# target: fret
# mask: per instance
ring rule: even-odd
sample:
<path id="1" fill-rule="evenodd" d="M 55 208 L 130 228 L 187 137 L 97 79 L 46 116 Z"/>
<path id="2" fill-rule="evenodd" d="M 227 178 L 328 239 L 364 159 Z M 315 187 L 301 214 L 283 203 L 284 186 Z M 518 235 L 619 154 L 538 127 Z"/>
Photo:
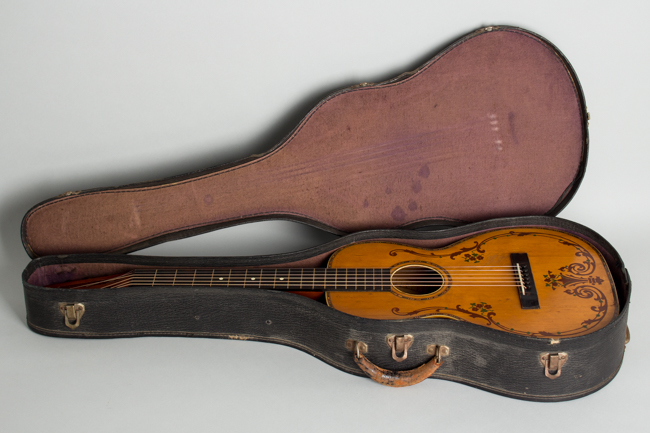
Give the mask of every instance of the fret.
<path id="1" fill-rule="evenodd" d="M 215 270 L 213 268 L 211 275 L 210 282 L 209 286 L 211 287 L 213 286 L 214 274 Z"/>
<path id="2" fill-rule="evenodd" d="M 328 276 L 331 272 L 331 269 L 323 268 L 313 270 L 315 273 L 315 280 L 314 289 L 323 291 L 327 290 L 327 280 Z"/>
<path id="3" fill-rule="evenodd" d="M 256 282 L 259 289 L 261 282 L 261 269 L 248 269 L 247 272 L 246 278 L 246 282 L 250 284 L 251 287 L 254 287 Z"/>
<path id="4" fill-rule="evenodd" d="M 260 269 L 259 280 L 258 288 L 261 288 L 262 281 L 263 279 L 262 275 L 263 273 L 263 269 Z"/>
<path id="5" fill-rule="evenodd" d="M 354 268 L 354 289 L 355 291 L 359 291 L 363 290 L 362 269 L 358 268 Z"/>
<path id="6" fill-rule="evenodd" d="M 273 287 L 281 290 L 282 289 L 288 289 L 289 287 L 289 278 L 288 280 L 289 274 L 289 269 L 285 268 L 276 269 L 275 287 Z"/>
<path id="7" fill-rule="evenodd" d="M 246 269 L 242 280 L 243 280 L 242 283 L 242 287 L 245 288 L 246 286 L 246 284 L 248 269 Z"/>
<path id="8" fill-rule="evenodd" d="M 364 269 L 364 274 L 366 275 L 365 280 L 364 290 L 368 291 L 373 289 L 368 287 L 374 285 L 374 280 L 373 276 L 372 269 L 369 270 L 372 272 L 368 272 L 369 269 Z"/>
<path id="9" fill-rule="evenodd" d="M 171 270 L 159 269 L 156 275 L 156 279 L 159 285 L 168 285 L 175 286 L 180 284 L 176 282 L 177 278 L 178 270 Z"/>
<path id="10" fill-rule="evenodd" d="M 364 275 L 363 280 L 363 290 L 366 291 L 367 289 L 367 270 L 365 267 L 363 270 Z"/>
<path id="11" fill-rule="evenodd" d="M 199 286 L 209 286 L 210 281 L 210 277 L 212 273 L 212 271 L 208 269 L 197 269 L 195 273 L 194 284 L 192 285 Z"/>
<path id="12" fill-rule="evenodd" d="M 226 270 L 218 270 L 218 269 L 214 271 L 216 274 L 216 282 L 214 278 L 215 274 L 213 272 L 212 280 L 211 278 L 212 283 L 219 287 L 227 286 L 226 277 L 227 277 Z"/>
<path id="13" fill-rule="evenodd" d="M 223 287 L 229 287 L 231 270 L 227 270 L 229 271 L 227 272 L 224 270 L 218 280 L 219 280 L 219 284 Z"/>
<path id="14" fill-rule="evenodd" d="M 167 271 L 163 269 L 158 270 L 158 274 L 162 274 L 162 277 L 156 278 L 159 280 L 163 280 L 168 281 L 168 278 L 171 277 L 171 286 L 181 286 L 185 284 L 185 279 L 183 278 L 183 274 L 188 272 L 181 269 L 175 269 L 173 275 L 165 276 L 164 275 L 165 272 L 170 272 L 172 271 Z"/>
<path id="15" fill-rule="evenodd" d="M 379 270 L 380 278 L 379 277 L 380 284 L 378 290 L 381 291 L 385 291 L 387 287 L 390 289 L 390 282 L 387 286 L 385 283 L 385 280 L 389 281 L 390 275 L 390 270 L 386 269 L 381 269 Z"/>
<path id="16" fill-rule="evenodd" d="M 312 269 L 312 290 L 315 290 L 315 283 L 316 269 Z"/>
<path id="17" fill-rule="evenodd" d="M 380 288 L 381 274 L 379 271 L 379 276 L 376 274 L 378 274 L 377 269 L 373 269 L 373 291 L 379 290 L 378 289 L 378 285 Z"/>
<path id="18" fill-rule="evenodd" d="M 156 269 L 153 277 L 151 286 L 154 286 L 156 277 L 158 270 L 159 269 Z"/>
<path id="19" fill-rule="evenodd" d="M 346 268 L 345 270 L 344 287 L 350 290 L 356 291 L 357 289 L 356 272 L 356 268 Z"/>
<path id="20" fill-rule="evenodd" d="M 303 286 L 303 275 L 304 269 L 301 269 L 300 277 L 299 288 L 302 288 Z"/>
<path id="21" fill-rule="evenodd" d="M 273 280 L 273 289 L 275 289 L 277 276 L 277 269 L 275 269 Z"/>
<path id="22" fill-rule="evenodd" d="M 290 280 L 291 268 L 288 268 L 287 281 L 287 289 L 288 289 L 290 284 Z"/>
<path id="23" fill-rule="evenodd" d="M 323 290 L 336 290 L 337 284 L 337 275 L 338 269 L 326 268 L 321 271 L 324 273 L 325 277 L 325 283 L 323 286 Z"/>
<path id="24" fill-rule="evenodd" d="M 229 287 L 230 283 L 230 275 L 232 271 L 227 269 L 223 269 L 225 270 L 218 270 L 217 273 L 218 277 L 216 279 L 215 283 L 220 287 Z"/>

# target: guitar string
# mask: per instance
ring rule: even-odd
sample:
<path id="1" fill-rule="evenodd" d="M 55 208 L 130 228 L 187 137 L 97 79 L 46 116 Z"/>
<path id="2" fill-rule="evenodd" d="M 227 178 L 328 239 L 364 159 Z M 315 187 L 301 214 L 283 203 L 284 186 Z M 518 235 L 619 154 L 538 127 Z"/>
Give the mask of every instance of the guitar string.
<path id="1" fill-rule="evenodd" d="M 439 274 L 417 272 L 406 272 L 399 274 L 392 273 L 386 277 L 387 268 L 382 268 L 380 274 L 364 272 L 327 272 L 328 275 L 318 274 L 310 271 L 307 273 L 301 272 L 299 275 L 286 273 L 279 274 L 275 271 L 272 276 L 261 272 L 255 276 L 250 270 L 243 273 L 234 273 L 230 272 L 227 278 L 224 271 L 217 273 L 208 273 L 202 274 L 194 273 L 182 275 L 176 272 L 171 275 L 166 275 L 159 272 L 153 276 L 137 273 L 130 277 L 134 280 L 141 280 L 146 281 L 150 279 L 157 281 L 168 279 L 179 281 L 190 279 L 204 279 L 213 280 L 217 278 L 222 281 L 225 278 L 242 280 L 244 279 L 254 281 L 269 281 L 289 279 L 305 278 L 315 281 L 324 281 L 330 279 L 344 279 L 361 280 L 382 278 L 413 279 L 438 280 L 445 279 Z M 491 273 L 485 274 L 480 271 L 476 271 L 472 273 L 458 272 L 453 271 L 451 274 L 455 280 L 461 280 L 466 279 L 473 280 L 484 278 L 488 281 L 519 274 L 512 271 L 501 271 L 498 273 Z"/>
<path id="2" fill-rule="evenodd" d="M 219 286 L 240 285 L 259 286 L 263 285 L 267 287 L 273 283 L 278 288 L 294 286 L 299 287 L 331 286 L 336 284 L 362 286 L 366 287 L 372 284 L 390 284 L 402 287 L 413 286 L 433 287 L 442 285 L 446 279 L 432 278 L 427 279 L 419 278 L 391 278 L 387 276 L 359 278 L 343 277 L 328 280 L 312 279 L 302 282 L 289 279 L 257 278 L 253 279 L 233 278 L 229 280 L 199 279 L 178 279 L 174 281 L 168 278 L 144 279 L 131 278 L 127 276 L 110 280 L 100 281 L 86 284 L 78 287 L 99 285 L 114 281 L 118 283 L 125 280 L 131 284 L 140 286 L 151 285 L 161 285 L 170 284 L 174 286 Z M 453 286 L 490 285 L 514 284 L 518 286 L 522 285 L 517 280 L 518 275 L 513 273 L 510 278 L 504 280 L 500 279 L 461 279 L 455 278 L 451 279 Z M 473 284 L 459 284 L 461 283 L 475 283 Z"/>
<path id="3" fill-rule="evenodd" d="M 335 282 L 355 282 L 389 280 L 403 282 L 420 282 L 427 283 L 431 282 L 444 281 L 446 278 L 425 275 L 423 276 L 412 275 L 408 276 L 400 276 L 382 275 L 378 276 L 350 275 L 340 275 L 327 278 L 315 278 L 308 276 L 304 276 L 305 279 L 304 284 L 315 283 L 324 283 L 328 281 Z M 294 284 L 299 277 L 268 277 L 264 276 L 258 277 L 231 276 L 230 278 L 222 277 L 198 277 L 189 278 L 177 277 L 173 279 L 169 277 L 157 277 L 155 278 L 139 277 L 131 278 L 131 281 L 143 283 L 152 282 L 164 282 L 185 283 L 189 281 L 211 281 L 216 283 L 224 281 L 250 282 L 265 283 L 277 281 L 283 282 L 290 281 Z M 469 277 L 465 276 L 451 275 L 453 281 L 460 282 L 478 282 L 482 281 L 487 282 L 510 281 L 509 277 L 518 276 L 517 272 L 501 276 L 478 276 Z"/>
<path id="4" fill-rule="evenodd" d="M 274 283 L 277 289 L 290 286 L 303 287 L 315 286 L 330 287 L 337 284 L 344 285 L 368 286 L 372 284 L 392 284 L 400 287 L 415 286 L 432 287 L 439 286 L 446 281 L 438 278 L 426 279 L 401 278 L 397 279 L 388 277 L 370 278 L 359 278 L 355 279 L 342 277 L 328 280 L 312 280 L 301 283 L 295 280 L 265 279 L 243 279 L 233 278 L 229 280 L 203 280 L 199 279 L 187 280 L 180 279 L 172 280 L 163 278 L 149 279 L 135 279 L 129 277 L 108 281 L 98 281 L 78 286 L 76 288 L 89 287 L 109 283 L 114 281 L 119 282 L 126 280 L 133 285 L 144 286 L 158 286 L 162 285 L 181 286 L 219 286 L 240 285 L 259 286 L 263 285 L 267 287 Z M 518 275 L 512 274 L 510 279 L 503 280 L 499 279 L 451 279 L 453 286 L 464 286 L 479 285 L 483 286 L 509 284 L 522 285 L 517 280 Z M 461 284 L 459 283 L 475 283 L 473 284 Z"/>
<path id="5" fill-rule="evenodd" d="M 306 275 L 303 271 L 299 275 L 282 274 L 266 275 L 262 272 L 256 276 L 247 277 L 250 271 L 230 273 L 228 280 L 232 280 L 247 281 L 265 282 L 272 281 L 281 281 L 300 278 L 306 278 L 312 282 L 348 280 L 357 281 L 377 280 L 387 278 L 399 281 L 418 281 L 429 280 L 439 281 L 444 279 L 439 275 L 432 275 L 428 273 L 409 272 L 404 275 L 385 275 L 386 268 L 374 268 L 383 271 L 378 276 L 374 272 L 369 275 L 366 271 L 360 272 L 355 268 L 335 268 L 339 269 L 355 269 L 355 272 L 347 272 L 339 274 L 329 271 L 327 275 L 318 275 L 310 269 Z M 160 271 L 151 276 L 140 272 L 130 275 L 131 280 L 140 282 L 155 281 L 159 282 L 171 279 L 175 282 L 184 282 L 189 279 L 194 280 L 224 281 L 225 271 L 207 273 L 201 274 L 193 272 L 183 275 L 176 272 L 172 275 L 164 275 Z M 517 276 L 518 272 L 502 271 L 498 275 L 492 274 L 483 274 L 479 272 L 470 273 L 453 272 L 454 281 L 479 281 L 482 277 L 486 282 L 497 281 L 503 277 Z"/>
<path id="6" fill-rule="evenodd" d="M 187 286 L 221 286 L 254 284 L 267 286 L 271 283 L 287 290 L 290 286 L 307 287 L 311 284 L 306 280 L 304 284 L 291 281 L 290 271 L 294 271 L 293 280 L 298 278 L 296 274 L 300 270 L 300 278 L 305 277 L 312 282 L 312 289 L 317 283 L 326 287 L 328 278 L 334 284 L 363 286 L 366 291 L 369 283 L 382 285 L 386 283 L 401 287 L 416 286 L 439 286 L 443 280 L 440 275 L 433 275 L 429 272 L 423 273 L 416 269 L 407 271 L 406 275 L 385 275 L 386 268 L 273 268 L 239 269 L 234 270 L 228 269 L 195 268 L 197 269 L 181 269 L 179 274 L 179 269 L 138 269 L 110 279 L 82 285 L 76 288 L 89 287 L 128 277 L 129 284 L 146 285 L 157 283 L 159 285 L 168 284 L 170 279 L 173 286 L 185 285 L 190 277 L 192 282 Z M 456 287 L 471 286 L 494 286 L 513 285 L 513 279 L 501 280 L 502 276 L 514 278 L 514 286 L 522 286 L 517 280 L 519 274 L 508 270 L 518 270 L 515 266 L 502 265 L 496 266 L 468 266 L 448 266 L 444 269 L 459 269 L 464 272 L 453 273 L 452 285 Z M 259 271 L 260 276 L 243 279 L 249 271 Z M 225 274 L 226 269 L 229 274 L 228 281 L 223 282 L 224 277 L 219 277 L 220 272 Z M 273 276 L 263 275 L 264 270 L 274 272 Z M 118 282 L 104 286 L 108 288 L 122 283 Z M 481 284 L 463 285 L 459 284 L 468 282 Z M 338 275 L 338 271 L 344 269 L 344 275 Z M 371 276 L 367 275 L 367 270 L 372 270 Z M 220 280 L 214 280 L 215 273 Z M 490 272 L 493 274 L 480 274 L 483 272 Z M 379 277 L 374 273 L 380 271 Z M 304 275 L 306 269 L 308 275 Z M 199 281 L 203 279 L 210 281 Z"/>
<path id="7" fill-rule="evenodd" d="M 368 291 L 368 285 L 384 287 L 396 286 L 401 287 L 440 287 L 444 280 L 438 277 L 431 277 L 427 280 L 404 277 L 398 278 L 382 275 L 374 278 L 366 276 L 339 276 L 330 282 L 328 287 L 326 278 L 322 280 L 313 278 L 310 285 L 308 280 L 303 283 L 293 280 L 280 280 L 272 277 L 268 278 L 244 279 L 231 276 L 229 281 L 209 279 L 205 276 L 206 282 L 193 276 L 191 281 L 177 278 L 172 281 L 163 277 L 154 279 L 144 278 L 134 278 L 130 276 L 124 277 L 115 283 L 105 286 L 105 288 L 136 286 L 163 285 L 171 283 L 172 286 L 189 286 L 228 287 L 232 285 L 254 286 L 269 288 L 273 282 L 273 288 L 279 290 L 283 289 L 288 290 L 293 288 L 300 289 L 306 289 L 311 286 L 314 290 L 318 284 L 325 290 L 330 290 L 338 284 L 350 288 L 354 285 L 356 291 Z M 518 274 L 512 273 L 511 278 L 504 280 L 488 279 L 484 280 L 476 279 L 464 279 L 453 278 L 451 286 L 456 287 L 521 287 L 522 284 L 517 281 Z M 87 283 L 86 287 L 106 283 L 104 282 Z"/>
<path id="8" fill-rule="evenodd" d="M 336 290 L 337 283 L 340 288 L 345 287 L 350 288 L 354 287 L 359 291 L 368 291 L 369 285 L 371 291 L 374 286 L 385 287 L 393 286 L 402 287 L 439 287 L 443 285 L 441 281 L 431 284 L 416 281 L 402 280 L 398 281 L 386 279 L 365 280 L 367 281 L 358 280 L 356 284 L 352 284 L 346 281 L 337 281 L 336 283 L 324 284 L 300 284 L 299 282 L 283 281 L 272 286 L 271 281 L 260 281 L 256 280 L 250 281 L 214 281 L 210 282 L 195 281 L 193 284 L 189 282 L 178 282 L 170 284 L 170 282 L 160 281 L 155 284 L 151 281 L 132 281 L 126 277 L 126 279 L 114 282 L 113 284 L 119 284 L 124 283 L 128 286 L 156 286 L 169 285 L 177 287 L 183 286 L 196 287 L 220 287 L 241 286 L 245 287 L 248 283 L 249 288 L 255 288 L 255 287 L 267 289 L 273 288 L 278 290 L 287 289 L 300 289 L 307 290 L 311 287 L 312 289 L 321 288 L 324 290 Z M 521 287 L 521 283 L 517 282 L 514 274 L 512 280 L 502 281 L 452 281 L 451 286 L 456 287 L 511 287 L 509 286 Z M 102 282 L 96 282 L 81 286 L 77 286 L 77 288 L 88 287 L 103 284 Z M 109 288 L 113 286 L 109 284 L 103 287 Z"/>
<path id="9" fill-rule="evenodd" d="M 352 289 L 348 286 L 342 284 L 337 288 L 347 287 L 349 290 L 339 290 L 335 287 L 315 286 L 311 289 L 307 286 L 302 286 L 296 283 L 287 285 L 275 286 L 273 290 L 313 291 L 349 291 L 354 292 L 373 291 L 378 291 L 376 286 L 386 288 L 394 286 L 401 287 L 440 287 L 440 285 L 406 284 L 385 284 L 387 283 L 376 284 L 374 288 L 365 286 L 365 288 Z M 497 284 L 460 284 L 452 283 L 452 287 L 521 287 L 521 284 L 516 282 L 514 280 Z M 152 286 L 151 284 L 134 284 L 126 279 L 125 281 L 119 282 L 104 286 L 102 288 L 140 287 L 158 287 L 164 285 L 163 283 Z M 231 286 L 238 287 L 242 284 L 233 283 L 199 284 L 174 284 L 173 287 L 229 287 Z M 250 288 L 257 288 L 271 290 L 270 285 L 258 286 L 254 284 Z M 88 284 L 88 285 L 73 287 L 75 288 L 91 287 L 98 284 Z"/>

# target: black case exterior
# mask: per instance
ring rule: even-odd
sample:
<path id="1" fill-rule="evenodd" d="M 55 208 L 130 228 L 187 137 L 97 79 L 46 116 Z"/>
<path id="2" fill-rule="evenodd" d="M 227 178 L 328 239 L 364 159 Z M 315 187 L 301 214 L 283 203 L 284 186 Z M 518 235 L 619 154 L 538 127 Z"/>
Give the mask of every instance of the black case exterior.
<path id="1" fill-rule="evenodd" d="M 430 359 L 425 347 L 432 344 L 449 346 L 450 353 L 432 377 L 458 382 L 510 397 L 540 401 L 557 401 L 573 399 L 592 393 L 607 384 L 617 373 L 623 359 L 631 284 L 622 260 L 614 248 L 595 232 L 579 224 L 553 217 L 519 217 L 491 220 L 455 228 L 432 231 L 384 230 L 352 234 L 320 246 L 294 253 L 241 258 L 179 258 L 94 254 L 43 257 L 33 260 L 22 273 L 28 324 L 35 332 L 58 337 L 100 338 L 151 336 L 211 337 L 262 341 L 282 344 L 302 350 L 343 371 L 357 375 L 363 375 L 346 343 L 351 340 L 368 344 L 367 358 L 381 367 L 392 370 L 406 370 L 414 368 Z M 392 240 L 401 242 L 449 239 L 488 230 L 518 226 L 537 226 L 564 230 L 588 240 L 602 253 L 608 263 L 618 290 L 620 314 L 606 327 L 585 336 L 555 340 L 524 337 L 464 322 L 441 319 L 431 319 L 387 321 L 358 318 L 337 311 L 321 303 L 293 294 L 263 290 L 227 288 L 158 287 L 155 291 L 137 288 L 90 290 L 46 288 L 30 284 L 28 278 L 41 267 L 80 263 L 108 263 L 148 266 L 224 267 L 278 265 L 330 253 L 351 243 L 373 239 Z M 406 361 L 398 363 L 392 359 L 386 340 L 388 334 L 415 336 Z M 546 377 L 540 358 L 541 354 L 565 352 L 569 355 L 558 378 L 552 380 Z M 69 329 L 58 306 L 63 303 L 84 303 L 85 312 L 78 329 Z"/>
<path id="2" fill-rule="evenodd" d="M 569 63 L 557 49 L 544 40 L 563 63 L 575 85 L 576 96 L 579 103 L 582 129 L 581 158 L 573 181 L 545 216 L 501 218 L 433 231 L 397 230 L 373 230 L 347 235 L 324 245 L 293 253 L 252 257 L 223 257 L 181 258 L 136 256 L 111 254 L 52 255 L 34 259 L 22 273 L 28 325 L 34 331 L 45 335 L 78 338 L 104 338 L 150 336 L 204 337 L 262 341 L 281 344 L 302 350 L 345 372 L 362 376 L 349 345 L 350 341 L 365 342 L 368 347 L 367 358 L 380 367 L 395 371 L 410 370 L 432 359 L 426 349 L 429 344 L 449 346 L 450 351 L 432 377 L 458 382 L 510 397 L 539 401 L 561 401 L 581 397 L 600 389 L 613 379 L 621 365 L 625 348 L 631 282 L 620 256 L 610 244 L 595 232 L 579 224 L 553 217 L 567 204 L 576 192 L 585 172 L 588 147 L 586 104 L 578 80 Z M 617 288 L 620 311 L 618 316 L 604 328 L 584 336 L 554 340 L 521 336 L 465 322 L 444 319 L 372 320 L 347 315 L 318 302 L 293 294 L 264 290 L 228 288 L 158 287 L 153 291 L 135 287 L 128 288 L 92 290 L 48 288 L 30 283 L 30 277 L 44 268 L 55 265 L 70 266 L 77 264 L 112 264 L 155 267 L 246 267 L 282 265 L 317 258 L 321 259 L 352 243 L 377 239 L 394 241 L 402 243 L 430 241 L 438 245 L 483 231 L 521 226 L 533 226 L 564 230 L 588 241 L 600 251 L 608 264 Z M 389 334 L 411 334 L 415 338 L 406 360 L 400 363 L 394 361 L 385 340 Z M 540 357 L 544 354 L 563 353 L 569 354 L 560 376 L 553 379 L 546 377 Z M 124 253 L 165 241 L 198 234 L 222 227 L 217 225 L 173 233 L 144 241 L 132 248 L 114 251 Z M 78 327 L 73 330 L 66 326 L 60 303 L 84 305 L 85 311 Z M 152 186 L 201 176 L 205 170 L 171 179 L 123 187 Z M 30 248 L 23 229 L 23 241 L 29 254 L 36 256 Z M 498 28 L 489 27 L 479 31 L 491 31 Z M 213 169 L 217 172 L 231 165 Z M 497 29 L 509 30 L 506 25 Z"/>

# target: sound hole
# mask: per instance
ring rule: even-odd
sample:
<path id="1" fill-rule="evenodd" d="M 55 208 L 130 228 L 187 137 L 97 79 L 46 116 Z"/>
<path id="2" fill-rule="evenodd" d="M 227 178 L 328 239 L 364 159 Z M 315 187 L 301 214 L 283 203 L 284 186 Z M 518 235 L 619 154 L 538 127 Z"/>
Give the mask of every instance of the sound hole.
<path id="1" fill-rule="evenodd" d="M 409 265 L 398 269 L 391 275 L 391 283 L 395 289 L 406 294 L 415 295 L 425 295 L 434 293 L 442 288 L 444 281 L 443 276 L 436 270 L 428 267 L 416 265 Z"/>

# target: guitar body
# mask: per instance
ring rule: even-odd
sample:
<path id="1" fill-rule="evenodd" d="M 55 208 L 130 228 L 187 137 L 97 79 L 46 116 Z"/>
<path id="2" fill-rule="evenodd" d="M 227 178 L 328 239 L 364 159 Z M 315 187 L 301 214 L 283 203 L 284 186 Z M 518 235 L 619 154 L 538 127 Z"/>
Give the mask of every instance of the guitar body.
<path id="1" fill-rule="evenodd" d="M 390 292 L 327 292 L 326 297 L 328 305 L 346 314 L 373 319 L 400 319 L 442 317 L 465 321 L 515 334 L 537 337 L 556 338 L 573 337 L 590 333 L 607 325 L 618 313 L 618 301 L 611 275 L 600 253 L 582 239 L 559 231 L 540 228 L 519 228 L 492 231 L 470 237 L 441 249 L 429 250 L 394 243 L 372 242 L 354 244 L 338 251 L 330 259 L 328 266 L 336 268 L 390 268 L 393 276 L 405 269 L 417 269 L 442 276 L 441 283 L 434 287 L 433 293 L 408 293 L 408 287 L 397 289 L 393 283 Z M 539 309 L 523 309 L 520 301 L 516 273 L 512 271 L 511 253 L 527 253 L 539 300 Z"/>

